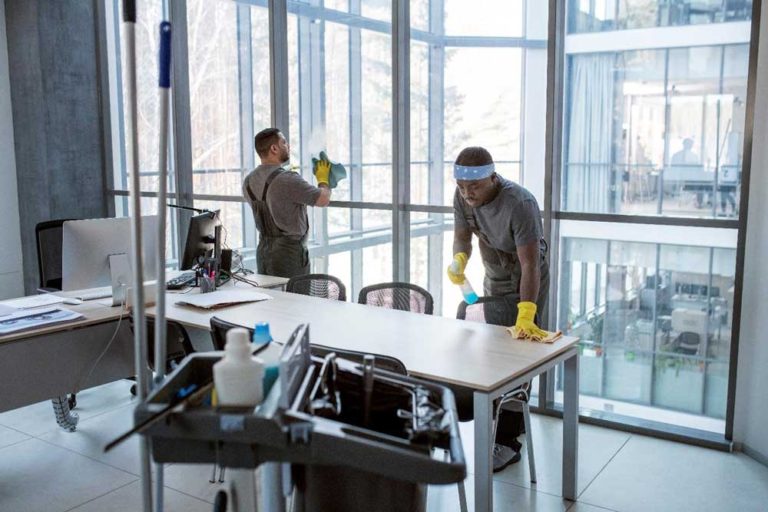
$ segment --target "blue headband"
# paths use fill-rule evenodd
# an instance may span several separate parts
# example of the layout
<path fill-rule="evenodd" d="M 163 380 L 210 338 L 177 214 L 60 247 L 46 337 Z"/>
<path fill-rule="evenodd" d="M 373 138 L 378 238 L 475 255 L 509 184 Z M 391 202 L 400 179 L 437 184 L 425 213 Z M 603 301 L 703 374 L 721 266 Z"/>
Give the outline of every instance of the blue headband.
<path fill-rule="evenodd" d="M 456 164 L 454 166 L 454 178 L 457 180 L 480 180 L 491 176 L 495 171 L 495 165 L 493 163 L 483 166 L 464 166 Z"/>

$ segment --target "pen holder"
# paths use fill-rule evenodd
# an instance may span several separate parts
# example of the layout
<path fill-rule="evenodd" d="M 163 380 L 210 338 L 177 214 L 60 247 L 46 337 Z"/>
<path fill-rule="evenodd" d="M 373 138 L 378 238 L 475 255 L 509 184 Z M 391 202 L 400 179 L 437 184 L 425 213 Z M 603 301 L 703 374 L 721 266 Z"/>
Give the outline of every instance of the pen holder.
<path fill-rule="evenodd" d="M 216 282 L 215 277 L 200 276 L 199 280 L 200 282 L 200 293 L 207 293 L 212 292 L 216 290 Z"/>

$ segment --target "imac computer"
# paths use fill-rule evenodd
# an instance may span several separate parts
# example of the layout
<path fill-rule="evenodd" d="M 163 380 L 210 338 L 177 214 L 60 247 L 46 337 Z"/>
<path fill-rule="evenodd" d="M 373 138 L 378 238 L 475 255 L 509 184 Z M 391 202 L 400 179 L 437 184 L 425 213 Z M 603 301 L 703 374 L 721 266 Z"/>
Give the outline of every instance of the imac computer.
<path fill-rule="evenodd" d="M 68 291 L 124 285 L 129 287 L 132 283 L 132 267 L 131 219 L 127 217 L 68 221 L 63 224 L 62 259 L 62 291 Z M 142 220 L 142 245 L 144 277 L 145 281 L 154 280 L 156 275 L 157 216 L 144 216 Z"/>
<path fill-rule="evenodd" d="M 190 220 L 184 251 L 180 266 L 180 270 L 190 270 L 196 265 L 198 257 L 212 257 L 215 247 L 215 235 L 217 226 L 221 226 L 221 222 L 219 216 L 219 210 L 204 212 L 194 216 Z"/>

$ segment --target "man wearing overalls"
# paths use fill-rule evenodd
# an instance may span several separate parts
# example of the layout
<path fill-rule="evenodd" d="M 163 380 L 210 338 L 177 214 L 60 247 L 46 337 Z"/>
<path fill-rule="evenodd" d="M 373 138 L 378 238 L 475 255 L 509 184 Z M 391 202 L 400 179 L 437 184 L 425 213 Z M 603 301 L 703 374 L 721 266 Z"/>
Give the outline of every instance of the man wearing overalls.
<path fill-rule="evenodd" d="M 549 288 L 549 270 L 540 209 L 534 196 L 523 187 L 496 174 L 493 160 L 489 152 L 481 147 L 468 147 L 461 151 L 456 160 L 454 170 L 457 187 L 454 198 L 454 257 L 452 265 L 448 267 L 448 277 L 455 284 L 463 283 L 466 264 L 472 252 L 472 235 L 477 236 L 480 254 L 485 269 L 484 292 L 486 296 L 503 297 L 509 302 L 512 312 L 517 305 L 517 318 L 506 318 L 506 326 L 514 322 L 519 332 L 531 335 L 547 336 L 535 323 L 537 310 L 541 316 L 545 313 Z M 494 456 L 494 471 L 498 471 L 520 459 L 520 444 L 516 441 L 517 431 L 509 423 L 519 423 L 512 414 L 503 411 L 498 423 Z"/>
<path fill-rule="evenodd" d="M 310 267 L 307 246 L 308 225 L 307 206 L 326 207 L 330 201 L 331 191 L 328 184 L 331 163 L 319 163 L 316 172 L 318 188 L 303 179 L 301 175 L 286 168 L 291 148 L 278 128 L 268 128 L 255 135 L 255 149 L 262 163 L 244 179 L 243 186 L 244 195 L 253 209 L 255 223 L 260 235 L 257 250 L 257 268 L 259 274 L 289 278 L 310 273 Z"/>

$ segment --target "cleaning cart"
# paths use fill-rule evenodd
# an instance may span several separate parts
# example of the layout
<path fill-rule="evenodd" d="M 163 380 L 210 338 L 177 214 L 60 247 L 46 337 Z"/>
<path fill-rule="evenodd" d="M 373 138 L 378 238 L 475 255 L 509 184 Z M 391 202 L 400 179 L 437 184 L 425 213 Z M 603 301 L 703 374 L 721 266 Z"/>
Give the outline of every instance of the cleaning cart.
<path fill-rule="evenodd" d="M 450 484 L 465 480 L 466 469 L 453 396 L 448 388 L 375 368 L 375 358 L 367 355 L 363 364 L 336 357 L 332 352 L 322 358 L 310 356 L 309 326 L 300 325 L 279 352 L 279 378 L 261 405 L 254 408 L 216 408 L 205 398 L 165 417 L 142 431 L 151 446 L 155 463 L 216 463 L 228 468 L 228 499 L 217 499 L 218 510 L 255 511 L 284 511 L 286 497 L 292 497 L 294 510 L 319 511 L 424 511 L 426 504 L 426 484 Z M 185 388 L 203 386 L 211 381 L 213 365 L 220 359 L 221 353 L 193 354 L 135 410 L 137 424 L 168 407 Z M 448 461 L 435 455 L 435 448 L 448 451 Z M 261 467 L 262 480 L 256 483 L 253 470 Z"/>

